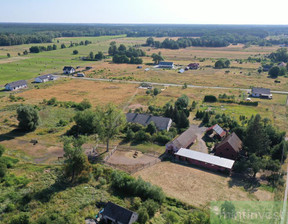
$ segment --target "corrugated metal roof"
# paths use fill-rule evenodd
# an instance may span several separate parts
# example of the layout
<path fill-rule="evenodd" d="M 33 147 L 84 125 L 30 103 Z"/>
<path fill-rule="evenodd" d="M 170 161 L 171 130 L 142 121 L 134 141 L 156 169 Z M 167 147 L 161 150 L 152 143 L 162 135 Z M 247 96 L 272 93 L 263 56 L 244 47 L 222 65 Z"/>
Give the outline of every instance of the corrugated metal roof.
<path fill-rule="evenodd" d="M 232 169 L 233 166 L 235 161 L 233 160 L 228 159 L 212 155 L 196 151 L 188 149 L 182 148 L 174 155 L 176 155 L 192 159 L 199 161 L 226 168 L 231 169 Z"/>
<path fill-rule="evenodd" d="M 216 124 L 213 129 L 218 135 L 220 135 L 225 131 L 217 124 Z"/>

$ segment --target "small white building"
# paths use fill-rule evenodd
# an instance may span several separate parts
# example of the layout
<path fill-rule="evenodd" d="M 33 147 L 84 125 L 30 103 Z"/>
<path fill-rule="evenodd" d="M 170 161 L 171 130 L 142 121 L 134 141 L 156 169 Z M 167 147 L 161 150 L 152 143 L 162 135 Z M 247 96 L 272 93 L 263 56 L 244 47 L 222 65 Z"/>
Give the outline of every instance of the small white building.
<path fill-rule="evenodd" d="M 75 76 L 80 77 L 85 77 L 85 74 L 83 73 L 77 73 L 77 75 Z"/>
<path fill-rule="evenodd" d="M 164 68 L 173 69 L 174 67 L 174 63 L 172 62 L 166 62 L 162 61 L 160 62 L 159 63 L 158 68 Z"/>
<path fill-rule="evenodd" d="M 272 95 L 270 89 L 264 88 L 257 88 L 253 87 L 252 89 L 252 93 L 251 95 L 252 97 L 261 98 L 272 99 Z"/>
<path fill-rule="evenodd" d="M 71 74 L 75 73 L 75 69 L 73 67 L 69 66 L 65 66 L 63 69 L 63 73 L 66 74 Z"/>
<path fill-rule="evenodd" d="M 12 91 L 20 89 L 27 88 L 27 82 L 24 80 L 18 80 L 20 81 L 10 82 L 12 83 L 7 83 L 5 86 L 5 90 L 10 91 Z"/>
<path fill-rule="evenodd" d="M 51 74 L 47 74 L 45 75 L 39 76 L 35 78 L 34 82 L 37 83 L 44 83 L 44 82 L 56 80 L 56 77 Z"/>
<path fill-rule="evenodd" d="M 183 69 L 181 69 L 177 72 L 180 73 L 184 73 L 185 70 Z"/>

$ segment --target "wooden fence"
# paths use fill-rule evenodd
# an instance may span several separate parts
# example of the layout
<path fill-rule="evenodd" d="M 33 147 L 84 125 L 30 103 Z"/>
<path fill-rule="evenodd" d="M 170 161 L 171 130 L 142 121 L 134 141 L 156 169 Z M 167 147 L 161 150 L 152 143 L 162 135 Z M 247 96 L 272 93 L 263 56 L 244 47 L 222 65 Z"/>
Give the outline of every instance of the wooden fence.
<path fill-rule="evenodd" d="M 117 149 L 117 146 L 115 146 L 108 154 L 104 159 L 105 162 L 112 156 Z"/>

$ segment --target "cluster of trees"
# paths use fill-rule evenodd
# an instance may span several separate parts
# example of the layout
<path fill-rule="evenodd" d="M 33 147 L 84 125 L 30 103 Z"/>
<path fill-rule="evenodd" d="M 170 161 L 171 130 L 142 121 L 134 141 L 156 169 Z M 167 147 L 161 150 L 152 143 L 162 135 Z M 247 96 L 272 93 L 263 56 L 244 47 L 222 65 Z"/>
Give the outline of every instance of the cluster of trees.
<path fill-rule="evenodd" d="M 110 43 L 110 46 L 108 52 L 109 55 L 113 56 L 113 62 L 116 63 L 123 63 L 138 64 L 142 64 L 143 62 L 143 60 L 139 57 L 142 57 L 146 55 L 146 54 L 143 50 L 130 47 L 129 46 L 128 50 L 124 44 L 120 44 L 120 45 L 117 49 L 116 42 L 114 41 Z"/>
<path fill-rule="evenodd" d="M 102 51 L 100 51 L 94 55 L 93 51 L 92 53 L 91 51 L 88 56 L 83 58 L 83 60 L 94 61 L 99 61 L 105 58 L 105 56 Z"/>
<path fill-rule="evenodd" d="M 279 76 L 285 76 L 287 73 L 287 68 L 282 66 L 281 67 L 277 66 L 274 66 L 270 68 L 268 73 L 271 78 L 277 78 Z"/>
<path fill-rule="evenodd" d="M 207 47 L 224 47 L 229 45 L 230 43 L 226 40 L 222 38 L 209 37 L 191 38 L 186 38 L 188 37 L 183 38 L 179 38 L 176 40 L 171 39 L 167 38 L 162 42 L 158 41 L 154 41 L 153 37 L 149 37 L 146 41 L 146 46 L 151 46 L 157 48 L 173 49 L 177 49 L 184 48 L 192 46 Z"/>
<path fill-rule="evenodd" d="M 216 61 L 214 67 L 215 68 L 217 69 L 228 68 L 230 67 L 230 60 L 226 59 L 227 60 L 223 59 L 219 59 L 221 60 Z"/>
<path fill-rule="evenodd" d="M 76 136 L 81 135 L 92 135 L 97 134 L 99 139 L 106 144 L 108 152 L 110 140 L 116 137 L 125 126 L 126 122 L 126 118 L 122 110 L 117 109 L 113 104 L 109 104 L 104 107 L 97 107 L 96 110 L 88 109 L 77 113 L 73 118 L 76 124 L 68 131 L 68 134 Z"/>
<path fill-rule="evenodd" d="M 89 100 L 85 99 L 84 99 L 79 103 L 78 103 L 71 101 L 63 101 L 65 102 L 58 101 L 56 97 L 53 97 L 48 100 L 44 99 L 42 103 L 46 105 L 54 106 L 58 106 L 68 108 L 75 108 L 76 110 L 83 111 L 92 107 L 92 106 Z"/>
<path fill-rule="evenodd" d="M 29 51 L 31 52 L 29 53 L 39 53 L 43 51 L 48 51 L 57 50 L 57 45 L 53 44 L 54 45 L 48 45 L 47 47 L 43 46 L 34 46 L 30 47 Z M 25 55 L 24 52 L 23 54 Z"/>
<path fill-rule="evenodd" d="M 287 48 L 280 48 L 275 52 L 273 52 L 267 57 L 271 59 L 271 61 L 276 63 L 277 62 L 288 62 L 288 57 Z"/>
<path fill-rule="evenodd" d="M 158 54 L 154 53 L 151 55 L 152 59 L 154 63 L 155 64 L 159 64 L 160 61 L 164 61 L 164 59 L 162 55 L 161 56 L 161 52 L 158 52 Z"/>
<path fill-rule="evenodd" d="M 0 34 L 0 46 L 7 46 L 18 45 L 36 43 L 51 43 L 53 38 L 56 37 L 53 35 L 45 34 L 41 33 L 35 34 L 28 34 L 24 35 L 16 34 L 9 33 L 11 34 L 2 34 L 4 33 Z"/>
<path fill-rule="evenodd" d="M 233 103 L 242 105 L 253 106 L 258 106 L 258 102 L 256 101 L 253 102 L 249 101 L 239 101 L 235 100 L 235 96 L 228 96 L 225 94 L 221 95 L 220 93 L 218 100 L 216 96 L 212 95 L 205 95 L 204 98 L 203 102 L 207 102 L 211 103 L 218 102 L 216 101 L 223 103 Z"/>

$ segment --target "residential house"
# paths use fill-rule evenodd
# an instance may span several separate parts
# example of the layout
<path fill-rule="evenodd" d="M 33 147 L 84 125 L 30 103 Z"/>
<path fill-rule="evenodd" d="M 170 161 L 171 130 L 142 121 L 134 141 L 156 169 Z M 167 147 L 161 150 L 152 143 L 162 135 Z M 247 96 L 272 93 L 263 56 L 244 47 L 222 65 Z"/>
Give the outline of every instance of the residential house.
<path fill-rule="evenodd" d="M 158 68 L 164 68 L 173 69 L 174 67 L 174 63 L 172 62 L 166 62 L 162 61 L 160 62 L 159 63 Z"/>
<path fill-rule="evenodd" d="M 5 90 L 10 91 L 16 90 L 20 89 L 27 88 L 27 82 L 24 80 L 18 80 L 20 81 L 10 82 L 12 83 L 7 83 L 5 86 Z"/>
<path fill-rule="evenodd" d="M 238 155 L 242 148 L 242 142 L 237 135 L 233 132 L 233 133 L 225 137 L 223 141 L 215 145 L 214 150 L 214 155 L 221 157 L 223 157 L 229 159 L 233 159 L 235 160 L 238 156 Z"/>
<path fill-rule="evenodd" d="M 197 138 L 197 137 L 193 128 L 190 127 L 184 132 L 176 138 L 170 142 L 166 144 L 166 151 L 167 153 L 171 153 L 173 154 L 179 151 L 181 149 L 179 148 L 184 148 L 188 149 L 196 142 Z"/>
<path fill-rule="evenodd" d="M 138 214 L 134 212 L 120 206 L 111 202 L 108 202 L 105 207 L 103 211 L 100 214 L 100 219 L 104 221 L 104 223 L 115 224 L 131 224 L 137 221 L 138 217 Z"/>
<path fill-rule="evenodd" d="M 69 66 L 65 66 L 63 69 L 63 73 L 65 74 L 69 74 L 67 75 L 75 73 L 75 69 L 73 67 Z"/>
<path fill-rule="evenodd" d="M 199 67 L 199 63 L 191 63 L 186 67 L 190 67 L 188 68 L 191 69 L 195 70 L 199 69 L 200 65 Z"/>
<path fill-rule="evenodd" d="M 214 125 L 210 127 L 206 130 L 206 133 L 210 135 L 213 134 L 215 134 L 213 135 L 220 139 L 224 137 L 226 135 L 226 131 L 225 131 L 217 124 L 215 125 Z"/>
<path fill-rule="evenodd" d="M 270 89 L 264 88 L 258 88 L 254 87 L 253 86 L 251 95 L 252 97 L 261 98 L 272 99 L 272 95 Z"/>
<path fill-rule="evenodd" d="M 51 74 L 47 74 L 45 75 L 39 76 L 35 78 L 34 82 L 37 83 L 43 83 L 49 81 L 55 80 L 57 78 Z"/>
<path fill-rule="evenodd" d="M 152 122 L 154 122 L 158 130 L 165 130 L 169 131 L 170 128 L 172 123 L 172 120 L 169 118 L 159 116 L 155 116 L 147 114 L 129 113 L 127 113 L 126 116 L 127 122 L 140 124 L 144 126 L 146 126 Z"/>
<path fill-rule="evenodd" d="M 220 157 L 205 153 L 183 148 L 182 147 L 179 151 L 174 154 L 176 158 L 177 159 L 181 161 L 185 161 L 189 163 L 194 165 L 199 166 L 215 171 L 228 172 L 226 173 L 231 172 L 232 169 L 235 161 L 233 160 Z"/>

